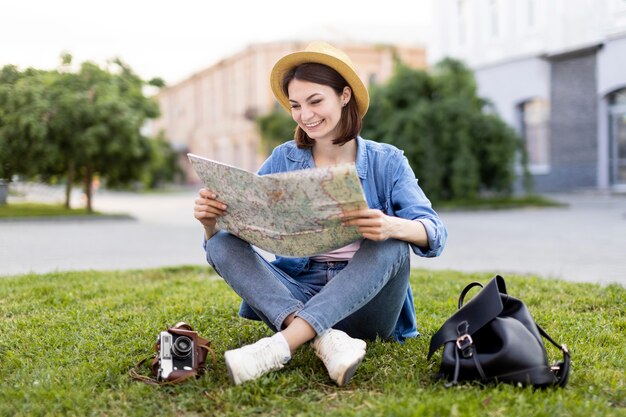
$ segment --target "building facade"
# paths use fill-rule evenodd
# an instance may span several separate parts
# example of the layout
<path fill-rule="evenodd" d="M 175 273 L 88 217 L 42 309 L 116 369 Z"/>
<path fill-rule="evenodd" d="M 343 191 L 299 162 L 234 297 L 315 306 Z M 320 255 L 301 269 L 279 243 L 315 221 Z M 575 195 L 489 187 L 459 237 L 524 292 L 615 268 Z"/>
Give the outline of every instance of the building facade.
<path fill-rule="evenodd" d="M 525 142 L 536 191 L 547 192 L 590 188 L 626 192 L 626 0 L 438 0 L 434 6 L 433 43 L 429 50 L 429 61 L 436 61 L 446 56 L 462 59 L 474 70 L 480 95 L 490 100 L 496 112 L 519 133 Z"/>
<path fill-rule="evenodd" d="M 266 156 L 260 145 L 260 134 L 254 120 L 256 116 L 266 114 L 278 106 L 270 89 L 269 76 L 274 63 L 287 53 L 303 50 L 309 42 L 293 42 L 280 42 L 251 45 L 246 49 L 208 68 L 193 75 L 179 83 L 162 89 L 157 96 L 161 110 L 161 117 L 150 124 L 150 131 L 155 134 L 161 131 L 181 154 L 181 160 L 191 182 L 198 182 L 186 159 L 187 151 L 251 171 L 256 171 Z M 393 75 L 396 55 L 406 64 L 416 68 L 424 68 L 426 61 L 424 48 L 361 44 L 333 44 L 346 52 L 357 68 L 359 75 L 367 85 L 376 82 L 383 82 Z"/>

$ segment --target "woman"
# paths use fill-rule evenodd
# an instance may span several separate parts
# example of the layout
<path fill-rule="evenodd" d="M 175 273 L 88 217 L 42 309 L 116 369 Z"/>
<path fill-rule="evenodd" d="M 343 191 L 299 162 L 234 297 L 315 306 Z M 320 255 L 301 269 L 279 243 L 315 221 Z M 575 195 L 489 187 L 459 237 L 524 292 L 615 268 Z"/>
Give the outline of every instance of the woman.
<path fill-rule="evenodd" d="M 359 135 L 369 101 L 367 89 L 358 76 L 349 58 L 341 51 L 325 43 L 315 42 L 302 51 L 287 55 L 277 62 L 271 73 L 271 86 L 276 99 L 290 113 L 297 124 L 295 139 L 277 147 L 259 170 L 259 175 L 346 163 L 355 163 L 370 208 L 344 213 L 344 224 L 358 227 L 364 239 L 325 254 L 308 258 L 278 258 L 270 264 L 246 242 L 216 227 L 217 218 L 227 212 L 228 201 L 221 201 L 211 190 L 201 189 L 195 204 L 194 216 L 204 225 L 207 260 L 243 300 L 239 315 L 251 319 L 262 320 L 276 333 L 257 342 L 225 353 L 226 365 L 232 381 L 236 384 L 255 379 L 271 371 L 281 369 L 298 347 L 309 342 L 326 367 L 332 380 L 341 385 L 347 384 L 365 355 L 366 339 L 390 339 L 398 341 L 417 336 L 415 313 L 409 280 L 410 264 L 409 247 L 419 256 L 429 257 L 438 256 L 445 245 L 447 231 L 419 186 L 403 153 L 393 146 L 363 139 Z"/>

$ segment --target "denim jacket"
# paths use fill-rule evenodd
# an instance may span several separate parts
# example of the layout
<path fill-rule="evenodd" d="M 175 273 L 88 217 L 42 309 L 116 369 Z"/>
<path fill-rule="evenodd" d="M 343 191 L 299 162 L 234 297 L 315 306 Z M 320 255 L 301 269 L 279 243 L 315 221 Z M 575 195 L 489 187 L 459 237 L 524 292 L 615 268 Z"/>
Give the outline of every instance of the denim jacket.
<path fill-rule="evenodd" d="M 430 202 L 419 186 L 417 180 L 402 151 L 392 145 L 370 141 L 357 136 L 357 148 L 356 167 L 369 208 L 380 210 L 388 215 L 419 221 L 424 225 L 428 236 L 429 247 L 425 250 L 414 245 L 410 245 L 414 253 L 423 257 L 436 257 L 442 252 L 447 238 L 447 229 L 432 207 Z M 293 140 L 277 146 L 258 171 L 259 175 L 311 168 L 315 167 L 311 150 L 298 148 Z M 418 337 L 412 293 L 410 286 L 397 323 L 394 338 L 402 342 L 406 337 Z M 297 258 L 277 257 L 273 264 L 291 276 L 299 274 L 308 263 L 308 258 Z"/>

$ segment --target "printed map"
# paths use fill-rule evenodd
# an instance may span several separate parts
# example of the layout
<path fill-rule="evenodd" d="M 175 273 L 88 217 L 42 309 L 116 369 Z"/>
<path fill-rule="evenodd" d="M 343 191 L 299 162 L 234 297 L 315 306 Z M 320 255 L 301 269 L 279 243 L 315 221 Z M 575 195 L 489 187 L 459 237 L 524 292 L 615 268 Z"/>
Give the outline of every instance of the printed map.
<path fill-rule="evenodd" d="M 259 176 L 254 173 L 192 154 L 187 154 L 192 166 L 206 188 L 217 194 L 218 199 L 228 206 L 226 214 L 218 219 L 217 226 L 266 251 L 280 256 L 305 257 L 321 254 L 339 248 L 362 238 L 356 227 L 341 225 L 340 217 L 343 211 L 368 208 L 354 164 L 348 164 Z"/>

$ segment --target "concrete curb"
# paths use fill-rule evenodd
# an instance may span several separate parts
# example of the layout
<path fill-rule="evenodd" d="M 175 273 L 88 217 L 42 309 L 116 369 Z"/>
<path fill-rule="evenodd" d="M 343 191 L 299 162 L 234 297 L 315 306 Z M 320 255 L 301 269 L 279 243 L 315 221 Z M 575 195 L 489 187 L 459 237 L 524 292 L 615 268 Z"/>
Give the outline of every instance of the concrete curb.
<path fill-rule="evenodd" d="M 42 223 L 47 222 L 55 223 L 64 222 L 84 222 L 107 221 L 113 220 L 128 221 L 137 221 L 138 219 L 132 216 L 124 214 L 118 215 L 94 215 L 72 216 L 49 216 L 17 217 L 0 218 L 0 223 L 17 223 L 40 222 Z"/>

